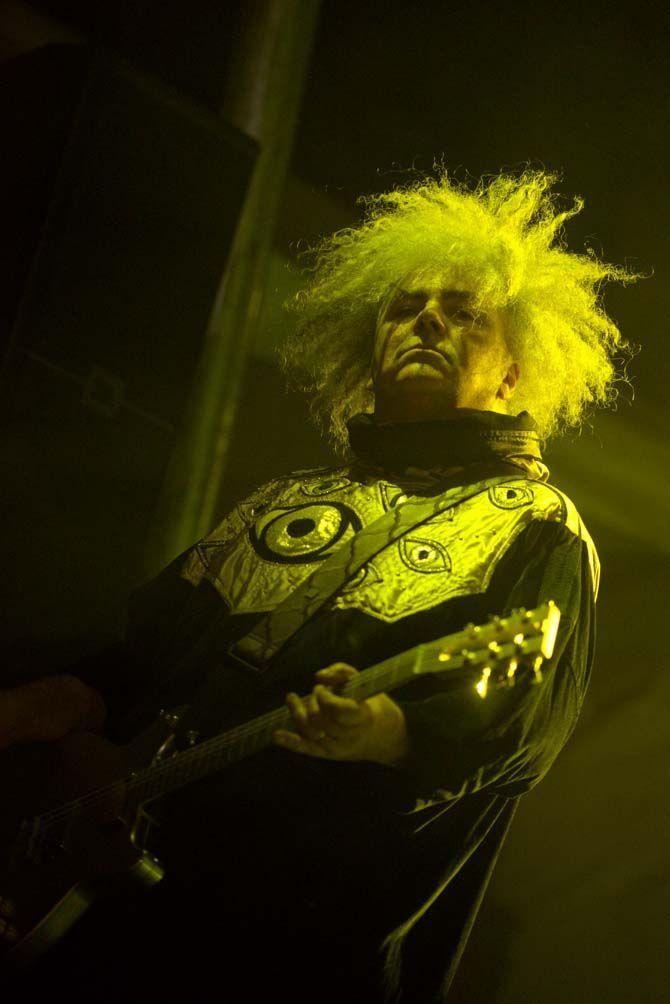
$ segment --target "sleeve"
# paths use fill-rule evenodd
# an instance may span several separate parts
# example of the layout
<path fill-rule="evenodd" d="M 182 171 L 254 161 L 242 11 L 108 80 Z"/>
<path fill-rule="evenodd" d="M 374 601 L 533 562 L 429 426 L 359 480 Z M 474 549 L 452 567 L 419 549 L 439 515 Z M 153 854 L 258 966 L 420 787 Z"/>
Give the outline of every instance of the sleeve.
<path fill-rule="evenodd" d="M 221 599 L 206 579 L 196 588 L 181 576 L 181 570 L 194 549 L 189 548 L 173 560 L 157 575 L 139 585 L 130 593 L 127 604 L 126 627 L 123 638 L 68 667 L 68 671 L 100 692 L 108 709 L 106 733 L 114 737 L 117 723 L 134 707 L 165 686 L 173 674 L 175 667 L 217 617 L 224 612 Z"/>
<path fill-rule="evenodd" d="M 244 532 L 263 504 L 275 493 L 282 479 L 276 479 L 257 488 L 217 522 L 213 529 L 176 557 L 158 574 L 138 584 L 130 593 L 127 604 L 126 625 L 123 639 L 68 668 L 69 672 L 96 688 L 102 695 L 108 710 L 106 731 L 109 737 L 120 741 L 127 738 L 127 732 L 139 729 L 153 716 L 156 707 L 171 707 L 188 702 L 200 672 L 206 668 L 206 658 L 220 633 L 222 623 L 229 615 L 229 609 L 208 576 L 206 554 L 219 552 Z"/>
<path fill-rule="evenodd" d="M 528 791 L 546 774 L 573 731 L 583 703 L 593 665 L 595 638 L 595 587 L 592 569 L 598 563 L 590 543 L 559 523 L 537 520 L 525 528 L 497 565 L 483 601 L 490 614 L 505 615 L 520 607 L 531 609 L 553 598 L 562 613 L 553 656 L 542 665 L 543 682 L 535 687 L 522 679 L 515 687 L 491 690 L 484 700 L 470 686 L 440 691 L 439 677 L 430 678 L 434 693 L 421 700 L 397 700 L 404 710 L 411 750 L 398 768 L 420 797 L 428 798 L 471 793 L 486 787 L 504 796 L 515 797 Z"/>

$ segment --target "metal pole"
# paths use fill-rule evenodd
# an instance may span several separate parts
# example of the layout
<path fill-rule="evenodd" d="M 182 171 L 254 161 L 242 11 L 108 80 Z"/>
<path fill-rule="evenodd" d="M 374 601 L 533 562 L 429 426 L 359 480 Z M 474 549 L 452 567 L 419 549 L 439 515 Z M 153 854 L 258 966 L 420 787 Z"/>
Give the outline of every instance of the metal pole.
<path fill-rule="evenodd" d="M 168 466 L 145 549 L 142 573 L 151 576 L 213 527 L 240 394 L 241 384 L 261 309 L 265 276 L 286 178 L 293 140 L 319 8 L 319 0 L 258 0 L 245 6 L 245 22 L 240 46 L 231 65 L 221 111 L 236 127 L 258 139 L 261 147 L 223 278 L 215 301 L 185 416 Z"/>

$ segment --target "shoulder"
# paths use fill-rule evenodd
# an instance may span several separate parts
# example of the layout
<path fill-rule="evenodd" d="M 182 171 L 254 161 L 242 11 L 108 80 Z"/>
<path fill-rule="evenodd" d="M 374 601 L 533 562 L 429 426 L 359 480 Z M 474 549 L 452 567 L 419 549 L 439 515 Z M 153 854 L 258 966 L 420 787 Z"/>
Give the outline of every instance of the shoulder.
<path fill-rule="evenodd" d="M 275 477 L 261 484 L 240 500 L 221 518 L 203 540 L 220 540 L 250 525 L 261 515 L 271 507 L 287 504 L 297 495 L 309 495 L 329 492 L 341 483 L 348 483 L 348 467 L 322 467 L 295 470 Z"/>
<path fill-rule="evenodd" d="M 269 527 L 274 526 L 274 533 L 281 532 L 282 524 L 295 511 L 320 500 L 320 496 L 329 494 L 350 484 L 347 467 L 323 467 L 303 468 L 279 475 L 263 483 L 234 504 L 224 516 L 219 518 L 215 525 L 189 549 L 181 566 L 181 576 L 194 585 L 198 586 L 204 575 L 208 575 L 212 568 L 219 565 L 246 538 L 257 533 L 264 537 Z"/>
<path fill-rule="evenodd" d="M 587 553 L 593 580 L 595 594 L 597 595 L 600 581 L 600 562 L 595 544 L 575 504 L 567 494 L 551 483 L 521 478 L 517 480 L 489 489 L 489 500 L 496 507 L 507 510 L 525 508 L 532 520 L 552 522 L 560 524 L 575 538 L 583 542 Z"/>
<path fill-rule="evenodd" d="M 261 485 L 242 501 L 238 504 L 237 508 L 246 508 L 252 504 L 257 508 L 264 503 L 274 503 L 284 496 L 293 495 L 296 491 L 309 494 L 317 494 L 321 491 L 326 492 L 332 492 L 336 487 L 349 483 L 349 470 L 348 466 L 332 467 L 318 467 L 297 469 L 278 476 Z"/>

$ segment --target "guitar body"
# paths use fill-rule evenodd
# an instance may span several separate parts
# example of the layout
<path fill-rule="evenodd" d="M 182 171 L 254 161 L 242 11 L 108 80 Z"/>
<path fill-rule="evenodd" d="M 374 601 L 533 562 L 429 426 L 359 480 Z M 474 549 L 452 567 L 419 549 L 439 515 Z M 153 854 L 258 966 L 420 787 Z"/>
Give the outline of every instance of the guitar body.
<path fill-rule="evenodd" d="M 11 902 L 15 910 L 12 922 L 19 932 L 19 941 L 0 949 L 0 965 L 14 969 L 31 963 L 66 933 L 97 898 L 130 890 L 133 886 L 154 884 L 164 875 L 159 861 L 144 848 L 152 821 L 141 809 L 124 819 L 126 795 L 123 779 L 152 761 L 171 733 L 170 725 L 157 721 L 128 747 L 119 747 L 91 733 L 73 733 L 57 743 L 12 748 L 3 754 L 3 771 L 10 767 L 15 795 L 7 799 L 15 812 L 4 814 L 0 831 L 0 896 Z M 59 819 L 57 806 L 81 798 L 81 812 L 73 818 Z M 32 829 L 36 816 L 47 818 L 52 807 L 54 819 L 45 832 Z M 85 800 L 88 793 L 102 790 L 104 794 L 93 799 Z"/>

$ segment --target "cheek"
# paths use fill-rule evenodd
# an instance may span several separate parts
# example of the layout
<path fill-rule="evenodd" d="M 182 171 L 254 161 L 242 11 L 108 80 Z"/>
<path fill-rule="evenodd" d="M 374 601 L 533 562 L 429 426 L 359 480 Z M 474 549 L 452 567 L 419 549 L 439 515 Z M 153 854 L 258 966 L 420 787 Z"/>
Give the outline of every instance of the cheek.
<path fill-rule="evenodd" d="M 398 339 L 398 331 L 397 326 L 390 324 L 383 324 L 378 330 L 375 341 L 374 356 L 374 360 L 377 367 L 388 360 Z"/>
<path fill-rule="evenodd" d="M 483 332 L 475 331 L 471 331 L 462 339 L 463 353 L 466 359 L 470 362 L 474 362 L 491 367 L 499 365 L 502 357 L 498 345 Z"/>

